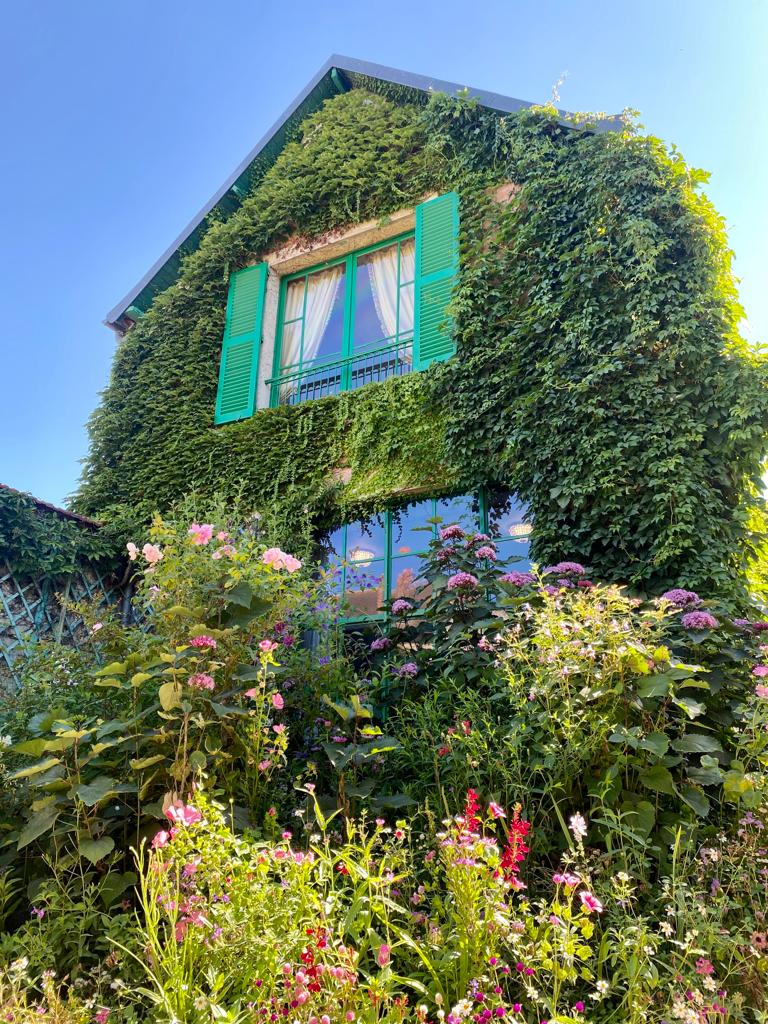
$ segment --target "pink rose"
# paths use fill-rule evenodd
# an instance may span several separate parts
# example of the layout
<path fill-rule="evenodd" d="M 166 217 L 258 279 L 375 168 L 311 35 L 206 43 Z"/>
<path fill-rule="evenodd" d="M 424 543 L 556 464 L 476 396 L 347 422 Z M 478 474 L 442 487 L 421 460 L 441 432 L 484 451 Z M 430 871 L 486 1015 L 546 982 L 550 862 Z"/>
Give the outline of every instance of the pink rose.
<path fill-rule="evenodd" d="M 268 548 L 262 555 L 262 561 L 266 564 L 276 569 L 286 569 L 290 574 L 301 568 L 302 562 L 291 555 L 284 552 L 279 548 Z"/>
<path fill-rule="evenodd" d="M 126 547 L 128 552 L 128 556 L 131 561 L 135 561 L 138 556 L 138 549 L 135 543 L 131 542 L 127 542 Z"/>
<path fill-rule="evenodd" d="M 142 552 L 146 560 L 150 565 L 154 565 L 163 558 L 163 553 L 159 547 L 150 543 L 146 543 L 142 548 Z"/>
<path fill-rule="evenodd" d="M 274 708 L 281 711 L 284 707 L 284 700 L 281 694 L 276 692 L 272 694 L 271 701 Z"/>
<path fill-rule="evenodd" d="M 188 535 L 192 538 L 192 544 L 199 546 L 204 546 L 209 543 L 213 535 L 213 526 L 210 524 L 200 524 L 192 523 L 188 531 Z"/>

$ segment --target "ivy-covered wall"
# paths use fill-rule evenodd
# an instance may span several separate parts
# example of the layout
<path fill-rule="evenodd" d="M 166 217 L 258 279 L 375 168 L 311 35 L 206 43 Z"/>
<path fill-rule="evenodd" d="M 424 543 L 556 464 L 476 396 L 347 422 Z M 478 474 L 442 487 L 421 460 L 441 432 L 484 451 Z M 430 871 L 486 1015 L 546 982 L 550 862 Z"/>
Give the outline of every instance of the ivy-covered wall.
<path fill-rule="evenodd" d="M 111 380 L 90 425 L 91 450 L 75 507 L 128 532 L 190 491 L 241 497 L 264 515 L 276 537 L 303 550 L 316 527 L 397 503 L 414 490 L 462 491 L 483 483 L 508 484 L 529 506 L 535 523 L 534 555 L 541 560 L 576 557 L 604 576 L 657 588 L 672 583 L 724 591 L 737 588 L 759 538 L 753 528 L 763 514 L 758 489 L 767 418 L 764 364 L 738 338 L 739 311 L 722 222 L 698 188 L 704 179 L 658 141 L 631 130 L 598 133 L 562 126 L 547 109 L 502 116 L 461 99 L 437 96 L 416 105 L 382 84 L 377 92 L 358 89 L 331 99 L 305 122 L 300 139 L 290 143 L 241 208 L 225 222 L 211 225 L 198 251 L 186 259 L 179 282 L 164 292 L 118 347 Z M 229 274 L 293 236 L 309 238 L 413 205 L 427 192 L 451 189 L 461 196 L 461 275 L 454 302 L 458 355 L 426 371 L 295 407 L 261 411 L 245 422 L 212 427 Z M 494 203 L 491 188 L 508 180 L 520 187 L 509 204 Z"/>

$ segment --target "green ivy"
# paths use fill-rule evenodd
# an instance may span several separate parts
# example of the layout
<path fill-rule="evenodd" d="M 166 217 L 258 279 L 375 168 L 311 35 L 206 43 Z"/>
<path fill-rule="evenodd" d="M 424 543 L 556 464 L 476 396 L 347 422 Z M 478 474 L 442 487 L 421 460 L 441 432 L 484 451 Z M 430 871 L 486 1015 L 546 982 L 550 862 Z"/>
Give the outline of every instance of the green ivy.
<path fill-rule="evenodd" d="M 657 588 L 671 582 L 717 591 L 737 590 L 759 543 L 763 508 L 757 498 L 766 428 L 765 364 L 737 337 L 738 307 L 723 223 L 698 188 L 706 178 L 655 139 L 639 136 L 631 128 L 601 133 L 561 125 L 547 108 L 502 116 L 463 99 L 435 96 L 419 107 L 392 93 L 357 89 L 330 100 L 304 123 L 301 140 L 291 142 L 236 214 L 209 228 L 198 251 L 186 259 L 179 282 L 165 291 L 119 345 L 109 386 L 90 424 L 91 450 L 76 506 L 128 532 L 190 491 L 245 497 L 269 522 L 276 538 L 305 552 L 317 526 L 379 510 L 422 488 L 434 493 L 492 483 L 508 484 L 529 504 L 535 523 L 534 554 L 543 561 L 575 556 L 609 578 Z M 415 204 L 426 192 L 456 189 L 462 200 L 461 279 L 454 302 L 458 357 L 427 371 L 296 407 L 266 410 L 245 421 L 214 429 L 212 424 L 229 273 L 291 237 L 314 237 Z M 509 203 L 493 202 L 491 188 L 508 180 L 520 188 Z"/>
<path fill-rule="evenodd" d="M 0 567 L 5 563 L 19 575 L 57 575 L 71 572 L 86 562 L 114 561 L 115 539 L 111 532 L 97 529 L 41 508 L 30 495 L 0 487 Z"/>

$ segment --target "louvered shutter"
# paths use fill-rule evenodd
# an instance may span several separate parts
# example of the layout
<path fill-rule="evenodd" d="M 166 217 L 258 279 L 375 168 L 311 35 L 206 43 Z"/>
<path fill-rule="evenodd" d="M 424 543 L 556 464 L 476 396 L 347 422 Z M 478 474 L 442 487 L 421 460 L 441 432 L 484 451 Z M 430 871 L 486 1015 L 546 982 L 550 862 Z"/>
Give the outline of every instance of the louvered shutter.
<path fill-rule="evenodd" d="M 230 282 L 214 423 L 220 424 L 234 421 L 251 416 L 254 412 L 261 330 L 268 267 L 265 262 L 233 272 Z"/>
<path fill-rule="evenodd" d="M 459 196 L 451 192 L 416 206 L 415 264 L 414 368 L 421 371 L 435 361 L 448 359 L 455 351 L 455 343 L 452 336 L 452 327 L 446 313 L 458 272 L 458 256 Z"/>

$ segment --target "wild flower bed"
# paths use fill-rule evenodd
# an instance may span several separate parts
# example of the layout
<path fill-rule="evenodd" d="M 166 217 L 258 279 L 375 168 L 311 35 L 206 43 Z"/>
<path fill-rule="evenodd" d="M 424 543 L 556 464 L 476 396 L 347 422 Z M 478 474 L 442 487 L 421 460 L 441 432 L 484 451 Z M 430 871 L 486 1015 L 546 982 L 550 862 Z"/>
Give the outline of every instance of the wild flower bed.
<path fill-rule="evenodd" d="M 4 709 L 2 917 L 0 1007 L 7 1021 L 308 1022 L 416 1020 L 431 1024 L 508 1019 L 526 1024 L 607 1024 L 614 1021 L 765 1022 L 767 852 L 764 846 L 768 651 L 762 618 L 740 618 L 679 587 L 654 600 L 596 583 L 577 562 L 562 562 L 532 573 L 499 570 L 491 541 L 453 524 L 442 529 L 423 564 L 424 586 L 392 604 L 389 630 L 343 635 L 333 574 L 262 542 L 258 524 L 218 509 L 208 522 L 156 522 L 146 544 L 128 547 L 141 576 L 142 628 L 91 619 L 92 654 L 39 653 L 25 689 Z"/>

